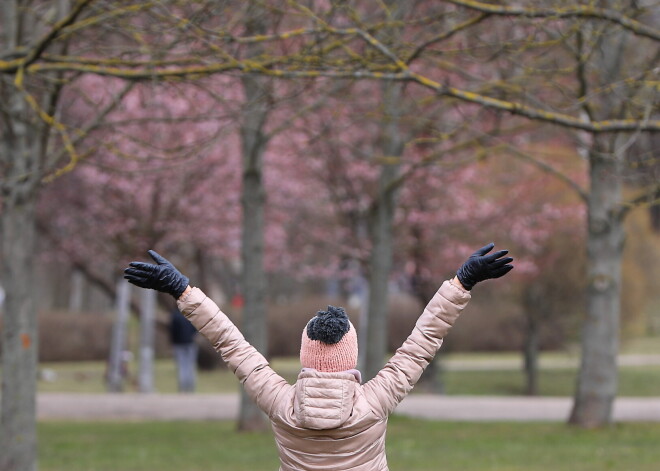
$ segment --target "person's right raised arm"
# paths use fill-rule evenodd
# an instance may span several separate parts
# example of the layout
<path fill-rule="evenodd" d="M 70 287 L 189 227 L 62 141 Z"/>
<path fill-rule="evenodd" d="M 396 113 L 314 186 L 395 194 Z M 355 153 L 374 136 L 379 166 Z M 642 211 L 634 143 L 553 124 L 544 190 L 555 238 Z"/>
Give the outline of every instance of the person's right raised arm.
<path fill-rule="evenodd" d="M 184 315 L 213 346 L 219 353 L 229 368 L 242 383 L 247 393 L 258 405 L 262 410 L 270 416 L 276 397 L 282 392 L 282 388 L 291 387 L 288 383 L 271 368 L 267 360 L 247 341 L 239 330 L 217 305 L 198 288 L 192 288 L 184 292 L 177 302 L 177 306 Z"/>
<path fill-rule="evenodd" d="M 149 253 L 156 264 L 137 262 L 131 262 L 129 267 L 125 271 L 125 278 L 131 283 L 143 288 L 153 289 L 170 294 L 176 299 L 179 310 L 188 318 L 198 331 L 208 339 L 243 385 L 247 393 L 263 411 L 270 415 L 276 398 L 283 388 L 290 387 L 287 382 L 271 369 L 266 359 L 247 341 L 239 330 L 211 299 L 200 290 L 189 285 L 189 279 L 183 275 L 167 260 L 151 249 Z"/>

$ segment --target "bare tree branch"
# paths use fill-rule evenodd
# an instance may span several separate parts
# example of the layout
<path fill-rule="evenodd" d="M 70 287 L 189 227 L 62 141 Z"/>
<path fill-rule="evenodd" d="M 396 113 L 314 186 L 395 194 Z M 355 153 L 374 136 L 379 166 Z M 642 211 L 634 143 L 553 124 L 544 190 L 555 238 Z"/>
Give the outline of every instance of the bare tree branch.
<path fill-rule="evenodd" d="M 5 73 L 14 73 L 38 60 L 43 52 L 62 31 L 64 28 L 72 24 L 80 14 L 93 0 L 78 0 L 66 17 L 55 23 L 49 31 L 38 40 L 35 43 L 29 50 L 25 50 L 20 58 L 7 61 L 0 61 L 0 70 Z"/>
<path fill-rule="evenodd" d="M 448 39 L 457 33 L 479 23 L 489 17 L 489 14 L 482 14 L 465 21 L 455 26 L 451 29 L 431 38 L 417 47 L 413 53 L 407 58 L 406 62 L 409 64 L 417 58 L 425 49 L 434 44 Z"/>
<path fill-rule="evenodd" d="M 116 108 L 121 101 L 135 85 L 133 82 L 128 82 L 118 94 L 114 96 L 111 102 L 98 113 L 94 120 L 82 129 L 74 130 L 76 137 L 71 140 L 71 145 L 75 147 L 92 131 L 104 123 L 105 118 Z M 65 148 L 52 159 L 53 162 L 58 162 L 63 156 L 63 154 L 68 152 L 71 158 L 69 162 L 63 167 L 55 171 L 50 175 L 44 177 L 43 181 L 47 183 L 70 171 L 75 167 L 81 156 L 76 153 L 71 153 Z"/>
<path fill-rule="evenodd" d="M 544 172 L 549 174 L 563 182 L 571 189 L 586 203 L 588 200 L 588 194 L 586 190 L 582 188 L 579 184 L 562 172 L 556 169 L 547 163 L 535 158 L 534 156 L 517 148 L 517 147 L 507 143 L 502 143 L 502 147 L 513 156 L 535 166 Z"/>
<path fill-rule="evenodd" d="M 624 202 L 618 215 L 620 218 L 624 218 L 631 210 L 643 206 L 652 206 L 660 203 L 660 183 L 656 183 L 656 184 L 641 192 L 629 200 Z"/>
<path fill-rule="evenodd" d="M 270 59 L 265 65 L 255 62 L 233 61 L 202 66 L 178 67 L 156 70 L 149 68 L 128 68 L 97 65 L 65 63 L 40 63 L 29 66 L 28 71 L 32 73 L 49 70 L 67 70 L 120 78 L 128 80 L 181 79 L 199 78 L 217 73 L 234 71 L 280 78 L 310 78 L 327 77 L 339 79 L 367 79 L 403 81 L 415 82 L 435 92 L 440 96 L 446 96 L 500 111 L 504 111 L 531 119 L 555 124 L 563 127 L 588 131 L 593 133 L 639 131 L 660 131 L 660 120 L 653 120 L 619 119 L 596 121 L 589 121 L 559 112 L 549 111 L 514 101 L 504 100 L 441 84 L 423 75 L 411 71 L 398 59 L 397 64 L 406 67 L 402 72 L 388 72 L 364 70 L 291 70 L 270 68 L 280 59 Z"/>
<path fill-rule="evenodd" d="M 615 10 L 584 5 L 578 5 L 563 7 L 557 7 L 549 9 L 537 9 L 518 6 L 511 6 L 490 4 L 482 2 L 470 0 L 446 0 L 450 3 L 492 15 L 515 16 L 522 16 L 532 18 L 583 18 L 598 19 L 611 22 L 619 25 L 637 35 L 646 37 L 656 41 L 660 41 L 660 30 L 653 28 L 635 20 Z"/>

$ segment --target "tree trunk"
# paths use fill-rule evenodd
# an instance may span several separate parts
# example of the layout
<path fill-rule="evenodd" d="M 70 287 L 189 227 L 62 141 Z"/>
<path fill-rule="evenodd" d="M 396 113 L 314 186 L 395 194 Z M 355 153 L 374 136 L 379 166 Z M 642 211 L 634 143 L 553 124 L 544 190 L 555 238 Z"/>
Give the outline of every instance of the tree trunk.
<path fill-rule="evenodd" d="M 79 270 L 73 269 L 71 276 L 68 308 L 70 312 L 81 312 L 83 309 L 83 303 L 85 288 L 85 278 L 83 273 Z"/>
<path fill-rule="evenodd" d="M 5 204 L 2 210 L 2 239 L 3 285 L 6 291 L 2 339 L 2 392 L 0 442 L 0 471 L 35 470 L 37 440 L 35 427 L 36 419 L 37 339 L 37 327 L 35 301 L 37 295 L 34 291 L 35 212 L 34 199 L 30 194 L 12 204 Z"/>
<path fill-rule="evenodd" d="M 590 189 L 587 202 L 588 210 L 587 233 L 587 296 L 586 319 L 583 327 L 581 361 L 572 411 L 568 422 L 588 429 L 611 424 L 613 403 L 617 392 L 617 362 L 620 310 L 621 269 L 624 238 L 622 194 L 622 164 L 624 151 L 620 149 L 624 135 L 594 135 L 588 151 Z M 598 72 L 595 87 L 606 87 L 624 78 L 624 61 L 626 50 L 626 36 L 620 29 L 593 39 L 587 29 L 587 41 L 595 42 L 592 67 Z M 617 96 L 608 95 L 601 100 L 597 109 L 589 108 L 585 109 L 591 117 L 604 116 L 615 116 L 624 112 L 625 106 Z M 626 6 L 619 2 L 607 1 L 604 6 L 620 9 Z M 583 93 L 592 93 L 588 88 Z"/>
<path fill-rule="evenodd" d="M 242 265 L 243 269 L 241 279 L 242 292 L 244 299 L 242 326 L 242 332 L 247 340 L 263 355 L 267 355 L 266 314 L 265 302 L 266 292 L 266 283 L 263 262 L 264 193 L 261 170 L 261 154 L 257 161 L 252 161 L 250 166 L 244 169 L 243 180 L 242 205 L 243 210 L 242 255 Z M 246 430 L 263 429 L 266 425 L 263 415 L 256 405 L 247 396 L 242 389 L 241 403 L 238 430 Z"/>
<path fill-rule="evenodd" d="M 37 468 L 36 404 L 37 352 L 38 331 L 37 327 L 34 259 L 36 231 L 35 204 L 39 179 L 40 147 L 41 140 L 38 129 L 34 127 L 24 99 L 13 87 L 12 77 L 2 77 L 3 84 L 0 90 L 8 90 L 0 99 L 3 103 L 5 121 L 0 128 L 0 167 L 5 171 L 0 182 L 2 208 L 0 212 L 0 237 L 2 269 L 2 282 L 6 295 L 3 312 L 2 351 L 2 395 L 0 409 L 0 471 L 31 471 Z M 2 47 L 13 51 L 20 43 L 20 14 L 18 1 L 6 1 L 2 6 L 4 34 L 2 38 Z"/>
<path fill-rule="evenodd" d="M 525 394 L 529 396 L 536 396 L 538 393 L 538 380 L 539 334 L 539 325 L 536 313 L 529 311 L 527 313 L 527 329 L 524 348 L 524 365 L 526 381 L 525 382 Z"/>
<path fill-rule="evenodd" d="M 241 197 L 243 217 L 241 256 L 242 262 L 241 288 L 244 301 L 242 332 L 247 340 L 263 355 L 267 356 L 266 287 L 266 278 L 263 263 L 264 241 L 264 209 L 266 197 L 263 182 L 263 155 L 267 142 L 263 130 L 268 114 L 268 101 L 267 79 L 251 76 L 244 76 L 242 80 L 246 101 L 241 131 L 241 138 L 243 158 L 242 197 Z M 238 429 L 244 431 L 266 429 L 268 425 L 264 415 L 241 389 L 241 402 Z M 263 34 L 263 25 L 257 18 L 247 27 L 250 32 Z"/>
<path fill-rule="evenodd" d="M 35 292 L 36 206 L 39 185 L 42 179 L 50 129 L 46 122 L 32 112 L 22 91 L 17 89 L 14 75 L 0 76 L 0 99 L 3 115 L 0 126 L 0 167 L 2 174 L 0 181 L 0 238 L 2 269 L 2 283 L 7 293 L 3 313 L 2 352 L 2 395 L 0 407 L 0 471 L 32 471 L 37 469 L 36 402 L 38 344 L 38 331 L 35 300 L 39 294 Z M 39 29 L 39 21 L 34 11 L 16 0 L 7 0 L 1 3 L 0 11 L 3 22 L 0 37 L 0 51 L 15 52 L 21 47 L 30 47 L 42 33 Z M 59 87 L 42 82 L 36 88 L 36 101 L 50 111 L 55 107 Z M 68 2 L 60 0 L 50 21 L 59 19 L 64 15 Z"/>
<path fill-rule="evenodd" d="M 569 422 L 587 428 L 602 426 L 611 423 L 613 402 L 617 391 L 617 362 L 620 308 L 621 266 L 624 238 L 624 229 L 621 214 L 622 195 L 620 161 L 614 152 L 606 152 L 613 147 L 603 143 L 607 137 L 598 137 L 589 155 L 591 188 L 588 203 L 588 239 L 587 243 L 588 273 L 587 311 L 582 338 L 582 357 L 573 406 Z"/>
<path fill-rule="evenodd" d="M 414 271 L 411 275 L 411 289 L 412 293 L 422 306 L 426 305 L 438 289 L 438 280 L 432 279 L 425 271 L 427 253 L 423 248 L 423 232 L 420 226 L 413 224 L 410 228 L 410 233 L 414 241 L 409 256 L 414 261 Z M 420 378 L 417 384 L 417 388 L 427 393 L 438 394 L 445 394 L 445 368 L 442 360 L 445 350 L 444 348 L 439 350 Z M 423 206 L 423 202 L 420 202 L 420 211 L 429 210 Z"/>
<path fill-rule="evenodd" d="M 534 396 L 538 394 L 538 362 L 540 346 L 540 318 L 542 309 L 543 297 L 535 285 L 527 286 L 524 298 L 524 304 L 526 327 L 523 351 L 525 379 L 525 394 L 529 396 Z"/>
<path fill-rule="evenodd" d="M 393 222 L 396 206 L 397 191 L 393 183 L 399 174 L 400 162 L 404 147 L 404 143 L 399 127 L 401 95 L 401 84 L 386 82 L 383 88 L 383 103 L 385 119 L 382 130 L 382 151 L 385 161 L 381 167 L 378 195 L 368 222 L 372 245 L 370 256 L 369 279 L 369 291 L 367 331 L 361 334 L 363 342 L 362 347 L 367 350 L 364 355 L 364 366 L 363 377 L 368 380 L 374 377 L 381 368 L 386 355 L 387 340 L 388 285 L 393 255 Z"/>
<path fill-rule="evenodd" d="M 394 195 L 390 194 L 381 194 L 370 223 L 370 229 L 373 246 L 370 255 L 369 300 L 367 305 L 368 311 L 367 331 L 363 335 L 363 348 L 365 348 L 363 378 L 368 380 L 374 377 L 382 367 L 386 352 L 387 342 L 388 284 L 392 261 L 392 223 L 395 206 Z M 382 169 L 380 178 L 382 187 L 391 179 L 397 168 L 386 166 Z"/>

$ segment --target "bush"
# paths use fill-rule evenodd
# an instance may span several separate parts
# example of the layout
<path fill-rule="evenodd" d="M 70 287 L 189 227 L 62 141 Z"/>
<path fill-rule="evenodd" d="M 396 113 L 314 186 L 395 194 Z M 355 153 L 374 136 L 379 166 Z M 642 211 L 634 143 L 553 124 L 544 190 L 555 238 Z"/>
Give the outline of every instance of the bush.
<path fill-rule="evenodd" d="M 443 351 L 504 351 L 521 350 L 524 339 L 524 319 L 520 304 L 516 302 L 515 296 L 499 296 L 496 291 L 483 286 L 445 340 Z M 114 317 L 93 313 L 78 313 L 52 312 L 39 315 L 39 361 L 69 361 L 108 360 Z M 347 300 L 322 296 L 310 295 L 286 302 L 272 303 L 268 306 L 268 357 L 298 357 L 302 330 L 308 321 L 320 310 L 326 308 L 328 304 L 345 307 L 354 326 L 359 330 L 360 321 L 358 309 L 349 307 Z M 424 307 L 416 298 L 405 294 L 396 294 L 391 297 L 389 302 L 387 352 L 393 352 L 407 339 Z M 564 325 L 552 321 L 542 323 L 541 348 L 546 349 L 560 348 L 565 342 Z M 206 339 L 198 335 L 195 339 L 199 346 L 198 367 L 205 370 L 224 367 L 224 362 Z M 159 328 L 156 337 L 156 356 L 168 358 L 171 354 L 167 329 Z M 128 341 L 129 347 L 137 345 L 139 327 L 134 319 Z M 241 310 L 228 308 L 225 312 L 236 325 L 241 326 Z"/>
<path fill-rule="evenodd" d="M 495 284 L 480 286 L 478 294 L 474 296 L 467 307 L 446 339 L 443 347 L 444 351 L 519 351 L 523 349 L 526 337 L 526 321 L 522 304 L 518 301 L 519 296 L 515 294 L 515 287 L 510 291 L 504 290 Z M 566 321 L 561 315 L 541 320 L 539 327 L 539 345 L 542 350 L 554 350 L 564 347 L 569 340 L 566 335 Z"/>
<path fill-rule="evenodd" d="M 443 351 L 510 351 L 522 349 L 525 332 L 525 322 L 520 304 L 516 301 L 515 296 L 500 296 L 496 290 L 492 291 L 485 286 L 480 289 L 479 295 L 474 297 L 457 323 L 445 340 Z M 299 355 L 302 330 L 311 317 L 320 309 L 324 309 L 328 304 L 344 306 L 359 334 L 359 312 L 348 307 L 346 301 L 320 296 L 307 296 L 291 302 L 269 306 L 268 320 L 269 336 L 269 349 L 268 353 L 270 357 L 294 357 Z M 405 294 L 398 294 L 391 297 L 389 303 L 387 348 L 390 353 L 399 348 L 411 332 L 424 307 L 416 298 Z M 564 326 L 554 322 L 544 322 L 541 327 L 541 349 L 557 349 L 565 343 Z M 232 316 L 233 321 L 238 322 L 237 316 Z"/>
<path fill-rule="evenodd" d="M 479 294 L 474 296 L 444 341 L 442 349 L 445 353 L 451 351 L 517 351 L 522 349 L 525 341 L 525 318 L 517 295 L 513 292 L 503 295 L 500 287 L 483 285 L 479 287 Z M 388 342 L 388 351 L 393 352 L 403 343 L 412 330 L 416 321 L 425 306 L 413 297 L 400 295 L 390 299 L 390 308 Z M 565 333 L 566 326 L 562 319 L 549 319 L 540 324 L 540 345 L 543 350 L 562 348 L 567 341 Z"/>
<path fill-rule="evenodd" d="M 343 306 L 360 336 L 359 327 L 360 323 L 359 314 L 359 309 L 349 307 L 347 300 L 319 296 L 308 296 L 286 303 L 278 304 L 269 306 L 268 320 L 269 336 L 269 355 L 274 357 L 293 356 L 299 356 L 302 331 L 309 320 L 315 315 L 317 311 L 325 309 L 328 305 Z M 419 303 L 411 296 L 399 294 L 390 298 L 388 318 L 388 350 L 392 351 L 399 347 L 407 337 L 422 311 Z"/>
<path fill-rule="evenodd" d="M 411 332 L 424 307 L 415 297 L 404 294 L 398 294 L 389 297 L 388 330 L 388 339 L 387 346 L 388 352 L 393 352 L 401 346 Z"/>
<path fill-rule="evenodd" d="M 112 338 L 114 316 L 96 313 L 45 312 L 38 315 L 38 331 L 39 335 L 38 358 L 39 362 L 82 361 L 108 361 Z M 156 357 L 167 357 L 171 356 L 169 340 L 167 329 L 163 329 L 160 323 L 156 326 L 155 351 Z M 137 345 L 139 341 L 139 334 L 129 321 L 127 336 L 127 348 Z M 3 328 L 0 322 L 0 333 Z"/>
<path fill-rule="evenodd" d="M 195 343 L 198 345 L 197 366 L 200 370 L 206 371 L 210 371 L 221 368 L 226 368 L 226 365 L 222 359 L 220 354 L 216 351 L 211 343 L 204 337 L 200 334 L 195 335 Z"/>
<path fill-rule="evenodd" d="M 108 358 L 111 342 L 113 321 L 111 317 L 104 315 L 85 313 L 68 313 L 54 312 L 40 314 L 38 319 L 39 323 L 39 361 L 75 361 L 104 360 Z"/>
<path fill-rule="evenodd" d="M 359 324 L 359 313 L 349 308 L 346 300 L 321 296 L 310 295 L 287 302 L 273 303 L 268 306 L 268 324 L 269 338 L 268 353 L 270 357 L 279 357 L 298 356 L 300 351 L 301 337 L 303 329 L 311 318 L 320 310 L 324 310 L 329 305 L 340 306 L 344 307 L 352 323 L 357 329 Z"/>

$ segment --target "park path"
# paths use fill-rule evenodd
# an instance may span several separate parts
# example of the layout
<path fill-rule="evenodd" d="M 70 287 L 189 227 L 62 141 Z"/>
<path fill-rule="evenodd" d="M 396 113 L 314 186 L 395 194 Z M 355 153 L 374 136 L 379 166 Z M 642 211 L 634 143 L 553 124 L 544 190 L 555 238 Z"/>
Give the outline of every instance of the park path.
<path fill-rule="evenodd" d="M 37 397 L 38 420 L 236 420 L 239 407 L 239 397 L 238 393 L 222 394 L 150 394 L 128 393 L 100 394 L 66 393 L 39 393 Z M 572 397 L 480 396 L 451 396 L 420 394 L 410 394 L 396 409 L 395 414 L 435 420 L 478 421 L 567 421 L 572 404 Z M 614 422 L 660 422 L 660 397 L 637 398 L 631 397 L 616 398 L 613 413 Z M 521 369 L 520 358 L 490 359 L 479 360 L 470 359 L 463 361 L 458 358 L 444 364 L 447 369 L 463 370 L 476 369 Z M 660 365 L 660 354 L 627 354 L 619 356 L 619 366 Z M 541 367 L 548 368 L 576 367 L 577 359 L 547 358 L 541 360 Z"/>
<path fill-rule="evenodd" d="M 37 401 L 38 420 L 115 420 L 119 421 L 162 420 L 233 420 L 237 418 L 239 403 L 239 394 L 141 394 L 135 393 L 97 394 L 39 393 Z M 447 396 L 420 394 L 411 394 L 401 403 L 394 413 L 412 417 L 439 420 L 466 421 L 567 421 L 573 399 L 566 397 L 513 397 L 491 396 Z M 660 398 L 629 398 L 623 397 L 616 400 L 613 414 L 615 422 L 660 422 Z"/>
<path fill-rule="evenodd" d="M 522 354 L 514 357 L 500 358 L 484 358 L 480 359 L 470 358 L 466 359 L 454 358 L 448 358 L 444 360 L 443 367 L 449 370 L 465 371 L 474 370 L 523 370 L 523 361 Z M 618 367 L 653 366 L 660 366 L 660 354 L 620 354 L 617 360 Z M 542 356 L 539 361 L 539 367 L 542 369 L 553 369 L 574 368 L 578 367 L 579 361 L 579 357 L 576 355 L 572 357 L 564 356 L 557 357 L 553 356 Z"/>

